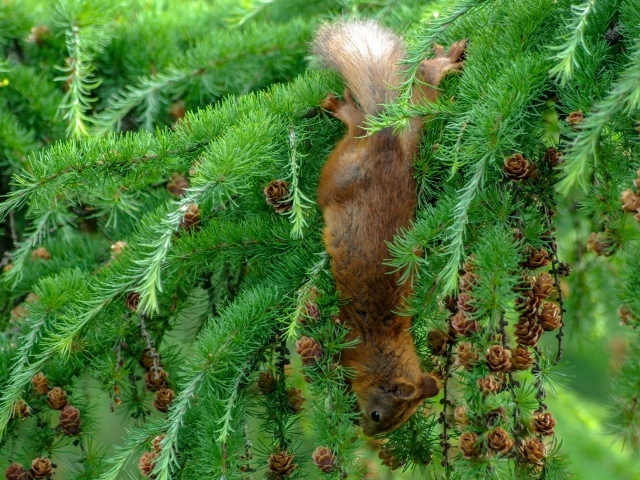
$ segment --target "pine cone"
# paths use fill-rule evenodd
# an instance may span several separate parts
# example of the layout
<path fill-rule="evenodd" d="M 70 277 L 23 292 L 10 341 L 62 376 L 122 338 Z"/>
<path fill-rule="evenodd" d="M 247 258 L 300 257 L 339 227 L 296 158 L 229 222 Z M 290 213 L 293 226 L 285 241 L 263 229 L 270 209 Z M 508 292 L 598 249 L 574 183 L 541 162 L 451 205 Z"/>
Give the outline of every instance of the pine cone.
<path fill-rule="evenodd" d="M 31 476 L 36 479 L 45 479 L 49 477 L 53 474 L 55 470 L 50 459 L 48 458 L 38 457 L 32 461 L 30 472 Z"/>
<path fill-rule="evenodd" d="M 277 213 L 283 213 L 292 209 L 292 201 L 287 199 L 289 195 L 288 189 L 290 185 L 286 180 L 273 180 L 265 187 L 264 192 L 267 204 L 273 206 Z"/>
<path fill-rule="evenodd" d="M 437 330 L 432 330 L 428 332 L 427 339 L 427 343 L 432 354 L 438 356 L 447 356 L 448 347 L 450 342 L 450 338 L 448 334 L 444 332 Z"/>
<path fill-rule="evenodd" d="M 456 422 L 459 426 L 464 426 L 469 425 L 470 421 L 468 416 L 467 413 L 467 408 L 464 406 L 457 406 L 454 411 L 454 418 Z"/>
<path fill-rule="evenodd" d="M 260 392 L 264 395 L 266 395 L 276 390 L 276 381 L 274 377 L 270 371 L 266 371 L 260 373 L 257 380 L 257 385 Z"/>
<path fill-rule="evenodd" d="M 556 424 L 555 420 L 550 412 L 543 413 L 538 411 L 534 413 L 534 415 L 531 421 L 531 426 L 533 430 L 537 435 L 541 435 L 548 436 L 554 435 L 554 428 Z"/>
<path fill-rule="evenodd" d="M 569 264 L 565 262 L 559 262 L 556 269 L 558 274 L 558 275 L 562 276 L 567 277 L 571 274 L 571 268 Z"/>
<path fill-rule="evenodd" d="M 66 405 L 60 412 L 60 426 L 63 432 L 67 435 L 72 436 L 77 436 L 80 432 L 80 411 L 76 408 L 70 405 Z"/>
<path fill-rule="evenodd" d="M 452 317 L 450 322 L 451 326 L 456 333 L 461 336 L 471 336 L 471 334 L 477 332 L 479 329 L 479 325 L 477 321 L 468 319 L 463 311 L 459 311 L 457 314 Z"/>
<path fill-rule="evenodd" d="M 5 471 L 5 476 L 7 480 L 22 480 L 18 478 L 25 472 L 24 467 L 20 464 L 13 462 Z"/>
<path fill-rule="evenodd" d="M 538 178 L 537 168 L 536 168 L 535 164 L 530 164 L 528 160 L 526 160 L 522 154 L 518 153 L 504 159 L 503 170 L 508 178 L 515 181 L 518 181 L 529 178 L 534 180 Z"/>
<path fill-rule="evenodd" d="M 499 345 L 493 345 L 488 348 L 485 355 L 485 359 L 488 369 L 493 372 L 507 372 L 511 370 L 511 359 L 510 361 L 511 354 L 509 350 Z"/>
<path fill-rule="evenodd" d="M 543 157 L 543 162 L 547 163 L 553 168 L 557 166 L 563 162 L 563 154 L 553 147 L 549 147 L 546 151 Z"/>
<path fill-rule="evenodd" d="M 522 318 L 515 324 L 515 334 L 518 344 L 528 346 L 536 346 L 543 332 L 543 328 L 532 318 Z"/>
<path fill-rule="evenodd" d="M 157 391 L 161 389 L 168 388 L 168 381 L 167 383 L 168 373 L 161 368 L 152 368 L 145 373 L 144 378 L 145 384 L 148 390 L 153 391 Z"/>
<path fill-rule="evenodd" d="M 153 438 L 152 443 L 152 447 L 154 452 L 158 454 L 160 453 L 162 449 L 161 444 L 166 435 L 164 433 Z"/>
<path fill-rule="evenodd" d="M 191 230 L 196 228 L 200 223 L 200 213 L 198 205 L 194 203 L 190 203 L 183 207 L 184 215 L 182 220 L 180 223 L 180 227 L 184 230 Z"/>
<path fill-rule="evenodd" d="M 485 425 L 489 428 L 493 427 L 501 423 L 505 420 L 506 414 L 506 409 L 503 407 L 498 407 L 498 408 L 491 410 L 484 415 L 484 421 Z"/>
<path fill-rule="evenodd" d="M 111 258 L 114 260 L 118 258 L 124 251 L 127 245 L 128 244 L 124 241 L 118 241 L 111 245 Z"/>
<path fill-rule="evenodd" d="M 34 250 L 33 250 L 31 255 L 34 260 L 38 259 L 42 260 L 47 261 L 51 259 L 51 256 L 49 252 L 44 247 L 40 247 Z"/>
<path fill-rule="evenodd" d="M 140 458 L 138 465 L 139 469 L 143 477 L 151 477 L 152 472 L 155 465 L 154 463 L 157 455 L 155 452 L 145 452 Z"/>
<path fill-rule="evenodd" d="M 59 387 L 55 387 L 47 393 L 48 399 L 48 403 L 50 407 L 55 410 L 61 410 L 67 403 L 67 399 L 66 392 Z"/>
<path fill-rule="evenodd" d="M 16 405 L 15 405 L 13 414 L 14 418 L 24 419 L 28 418 L 31 412 L 31 410 L 27 405 L 21 398 Z"/>
<path fill-rule="evenodd" d="M 533 294 L 537 297 L 541 299 L 545 299 L 552 295 L 555 291 L 554 283 L 555 282 L 553 277 L 547 273 L 542 273 L 536 277 L 535 277 L 533 285 Z"/>
<path fill-rule="evenodd" d="M 300 413 L 302 410 L 302 406 L 306 399 L 303 395 L 302 390 L 291 387 L 288 391 L 288 401 L 290 409 L 296 414 Z"/>
<path fill-rule="evenodd" d="M 571 126 L 575 126 L 581 123 L 584 119 L 582 110 L 580 108 L 580 110 L 573 112 L 567 117 L 567 121 Z"/>
<path fill-rule="evenodd" d="M 550 260 L 548 252 L 543 248 L 536 250 L 530 250 L 525 266 L 531 269 L 535 269 L 544 267 L 548 265 Z"/>
<path fill-rule="evenodd" d="M 314 464 L 324 473 L 328 473 L 334 471 L 336 458 L 330 449 L 326 447 L 317 447 L 313 453 L 312 456 Z"/>
<path fill-rule="evenodd" d="M 141 366 L 147 370 L 151 369 L 154 365 L 154 357 L 156 360 L 158 368 L 161 366 L 159 360 L 159 356 L 155 348 L 151 346 L 151 349 L 147 348 L 143 351 L 141 356 L 140 361 Z"/>
<path fill-rule="evenodd" d="M 465 272 L 463 276 L 460 277 L 459 288 L 461 292 L 468 292 L 474 287 L 478 285 L 479 279 L 477 274 L 470 270 Z"/>
<path fill-rule="evenodd" d="M 455 358 L 455 364 L 461 366 L 467 370 L 471 368 L 471 364 L 476 362 L 479 358 L 478 352 L 477 352 L 472 344 L 467 342 L 463 342 L 458 344 L 457 350 Z"/>
<path fill-rule="evenodd" d="M 457 299 L 451 295 L 447 295 L 444 299 L 444 305 L 447 310 L 453 314 L 454 314 L 458 312 Z"/>
<path fill-rule="evenodd" d="M 272 453 L 269 458 L 268 463 L 268 468 L 269 472 L 279 475 L 284 476 L 288 476 L 295 470 L 297 466 L 294 462 L 295 455 L 289 454 L 288 450 L 287 450 L 276 453 Z"/>
<path fill-rule="evenodd" d="M 529 463 L 542 466 L 544 464 L 543 459 L 546 458 L 546 447 L 542 441 L 535 437 L 526 438 L 520 445 L 519 450 L 520 455 Z"/>
<path fill-rule="evenodd" d="M 140 294 L 137 292 L 130 291 L 132 292 L 128 292 L 125 299 L 125 303 L 128 309 L 132 311 L 132 312 L 136 312 L 140 301 Z"/>
<path fill-rule="evenodd" d="M 477 311 L 477 307 L 473 305 L 473 300 L 471 296 L 468 292 L 461 291 L 458 298 L 458 310 L 463 312 L 472 313 Z"/>
<path fill-rule="evenodd" d="M 528 370 L 533 364 L 533 359 L 529 350 L 526 346 L 519 345 L 515 350 L 513 350 L 511 361 L 512 365 L 515 370 Z"/>
<path fill-rule="evenodd" d="M 513 439 L 509 435 L 504 429 L 499 427 L 487 433 L 487 442 L 490 449 L 497 453 L 501 455 L 505 455 L 509 453 L 513 447 L 514 443 Z"/>
<path fill-rule="evenodd" d="M 623 204 L 622 209 L 624 211 L 633 213 L 637 212 L 640 207 L 640 198 L 632 190 L 628 189 L 623 191 L 621 195 L 621 200 Z"/>
<path fill-rule="evenodd" d="M 168 388 L 164 388 L 157 391 L 153 402 L 153 406 L 159 411 L 165 413 L 168 411 L 169 407 L 175 396 L 174 391 Z"/>
<path fill-rule="evenodd" d="M 477 385 L 480 390 L 485 394 L 496 394 L 501 390 L 502 386 L 502 381 L 498 378 L 492 375 L 487 376 L 482 378 L 477 379 Z"/>
<path fill-rule="evenodd" d="M 542 328 L 547 331 L 551 331 L 556 329 L 560 327 L 561 323 L 561 318 L 560 309 L 556 303 L 550 302 L 545 302 L 542 307 L 541 312 L 540 310 L 538 321 Z"/>
<path fill-rule="evenodd" d="M 470 432 L 463 432 L 459 438 L 458 447 L 462 455 L 466 459 L 470 459 L 474 458 L 478 456 L 480 452 L 480 447 L 477 441 L 477 434 Z"/>
<path fill-rule="evenodd" d="M 389 467 L 391 470 L 395 470 L 404 464 L 396 458 L 393 453 L 391 449 L 384 447 L 379 450 L 378 456 L 381 460 L 382 465 Z"/>
<path fill-rule="evenodd" d="M 185 177 L 178 173 L 174 172 L 170 181 L 166 185 L 167 191 L 171 194 L 176 197 L 180 197 L 184 195 L 185 191 L 189 188 L 189 182 Z"/>
<path fill-rule="evenodd" d="M 534 317 L 537 313 L 542 303 L 542 298 L 536 296 L 533 290 L 528 290 L 521 293 L 521 296 L 516 299 L 516 308 L 521 318 L 529 318 Z"/>
<path fill-rule="evenodd" d="M 298 320 L 301 325 L 307 325 L 307 319 L 315 322 L 321 319 L 321 314 L 317 305 L 311 302 L 306 302 L 304 310 Z"/>
<path fill-rule="evenodd" d="M 598 256 L 611 256 L 614 252 L 615 243 L 609 235 L 605 232 L 592 232 L 588 238 L 587 243 L 587 250 L 592 252 Z"/>
<path fill-rule="evenodd" d="M 314 339 L 310 337 L 302 336 L 296 343 L 296 350 L 300 357 L 304 366 L 310 366 L 315 365 L 322 356 L 322 349 L 320 344 Z"/>

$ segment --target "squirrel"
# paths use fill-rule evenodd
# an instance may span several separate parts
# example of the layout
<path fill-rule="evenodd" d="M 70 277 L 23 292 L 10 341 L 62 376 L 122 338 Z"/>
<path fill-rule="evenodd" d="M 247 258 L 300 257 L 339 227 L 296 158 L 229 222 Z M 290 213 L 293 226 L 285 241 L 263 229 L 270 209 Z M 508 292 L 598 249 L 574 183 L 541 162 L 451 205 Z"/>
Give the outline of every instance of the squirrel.
<path fill-rule="evenodd" d="M 360 423 L 366 436 L 388 432 L 404 424 L 425 399 L 437 395 L 441 386 L 435 377 L 422 371 L 411 331 L 411 317 L 397 313 L 405 306 L 405 301 L 412 293 L 410 282 L 399 283 L 400 274 L 383 264 L 389 256 L 388 244 L 400 230 L 409 228 L 415 216 L 417 196 L 412 164 L 424 121 L 423 117 L 409 119 L 409 128 L 397 135 L 389 127 L 370 135 L 363 129 L 366 116 L 380 114 L 385 105 L 396 101 L 404 67 L 400 64 L 405 52 L 403 40 L 393 32 L 370 19 L 326 24 L 319 29 L 311 48 L 324 65 L 337 71 L 344 79 L 346 86 L 342 101 L 330 93 L 322 103 L 321 107 L 346 124 L 348 130 L 329 157 L 321 172 L 318 190 L 318 201 L 324 220 L 323 240 L 331 258 L 332 271 L 341 300 L 339 319 L 349 329 L 348 340 L 360 339 L 355 347 L 343 350 L 340 361 L 343 366 L 354 370 L 354 377 L 347 381 L 357 397 L 356 408 L 361 414 Z M 417 73 L 418 82 L 413 89 L 413 102 L 434 101 L 439 93 L 436 87 L 447 72 L 460 72 L 466 43 L 462 40 L 452 45 L 446 54 L 442 46 L 435 45 L 435 58 L 422 60 Z"/>

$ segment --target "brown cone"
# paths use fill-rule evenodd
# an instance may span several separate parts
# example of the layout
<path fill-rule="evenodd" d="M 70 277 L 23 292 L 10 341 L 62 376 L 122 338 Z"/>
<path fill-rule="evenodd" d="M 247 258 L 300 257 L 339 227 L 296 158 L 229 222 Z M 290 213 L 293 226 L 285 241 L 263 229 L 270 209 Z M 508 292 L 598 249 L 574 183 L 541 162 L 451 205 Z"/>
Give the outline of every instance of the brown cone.
<path fill-rule="evenodd" d="M 39 372 L 33 376 L 31 381 L 34 392 L 39 395 L 46 395 L 49 390 L 46 377 L 43 372 Z"/>
<path fill-rule="evenodd" d="M 289 454 L 288 450 L 287 450 L 271 454 L 268 461 L 268 468 L 269 472 L 279 475 L 284 476 L 288 476 L 295 470 L 297 466 L 294 462 L 295 455 Z"/>
<path fill-rule="evenodd" d="M 191 230 L 196 228 L 200 223 L 200 213 L 198 205 L 194 203 L 190 203 L 184 207 L 184 215 L 182 220 L 180 223 L 180 227 L 184 230 Z"/>
<path fill-rule="evenodd" d="M 473 363 L 474 363 L 479 359 L 479 355 L 475 348 L 471 343 L 466 342 L 462 342 L 458 344 L 455 359 L 455 364 L 461 366 L 466 369 L 470 369 Z"/>
<path fill-rule="evenodd" d="M 53 468 L 51 460 L 48 458 L 38 457 L 32 461 L 30 472 L 31 476 L 36 479 L 45 479 L 49 477 L 54 473 L 55 469 Z"/>
<path fill-rule="evenodd" d="M 122 254 L 127 246 L 126 242 L 120 240 L 111 245 L 111 258 L 115 260 L 116 259 Z"/>
<path fill-rule="evenodd" d="M 5 476 L 7 480 L 18 480 L 21 475 L 25 473 L 24 467 L 20 464 L 13 462 L 5 471 Z"/>
<path fill-rule="evenodd" d="M 134 312 L 137 310 L 140 300 L 140 294 L 137 292 L 130 291 L 132 292 L 128 292 L 125 299 L 125 303 L 128 309 Z"/>
<path fill-rule="evenodd" d="M 454 411 L 454 418 L 456 422 L 459 426 L 464 426 L 469 425 L 470 421 L 468 416 L 467 414 L 467 410 L 465 406 L 457 406 Z"/>
<path fill-rule="evenodd" d="M 466 459 L 471 459 L 478 456 L 480 452 L 480 449 L 477 440 L 477 434 L 470 432 L 463 432 L 459 438 L 458 447 L 462 455 Z"/>
<path fill-rule="evenodd" d="M 515 370 L 528 370 L 533 364 L 533 359 L 529 350 L 526 346 L 519 345 L 516 349 L 512 350 L 512 356 L 511 361 L 512 365 Z"/>
<path fill-rule="evenodd" d="M 459 286 L 460 291 L 465 293 L 469 291 L 474 287 L 478 285 L 478 278 L 477 274 L 470 270 L 466 271 L 464 275 L 460 277 Z"/>
<path fill-rule="evenodd" d="M 529 178 L 532 173 L 535 169 L 535 166 L 530 164 L 521 153 L 517 153 L 509 157 L 505 158 L 503 166 L 503 171 L 509 179 L 517 181 Z"/>
<path fill-rule="evenodd" d="M 48 399 L 48 403 L 50 407 L 55 410 L 59 410 L 63 408 L 67 403 L 66 392 L 59 387 L 55 387 L 47 393 Z"/>
<path fill-rule="evenodd" d="M 542 328 L 546 331 L 551 331 L 556 329 L 560 327 L 561 323 L 561 318 L 560 309 L 558 305 L 552 302 L 545 302 L 542 307 L 541 311 L 540 311 L 538 320 Z"/>
<path fill-rule="evenodd" d="M 427 343 L 432 354 L 438 356 L 446 356 L 448 348 L 450 342 L 450 338 L 448 334 L 439 330 L 432 330 L 428 332 L 427 339 Z"/>
<path fill-rule="evenodd" d="M 267 204 L 273 206 L 277 213 L 283 213 L 292 209 L 292 201 L 286 198 L 290 195 L 288 190 L 290 183 L 284 180 L 273 180 L 265 187 L 264 192 Z"/>
<path fill-rule="evenodd" d="M 488 428 L 493 427 L 501 423 L 505 420 L 506 416 L 506 409 L 503 407 L 498 407 L 498 408 L 491 410 L 484 415 L 484 422 Z"/>
<path fill-rule="evenodd" d="M 603 256 L 607 257 L 612 255 L 614 251 L 615 244 L 610 236 L 605 232 L 592 232 L 587 240 L 587 250 L 592 252 L 598 256 Z"/>
<path fill-rule="evenodd" d="M 493 372 L 507 372 L 511 370 L 511 359 L 510 361 L 511 354 L 509 350 L 499 345 L 493 345 L 488 348 L 485 354 L 485 359 L 488 369 Z"/>
<path fill-rule="evenodd" d="M 472 320 L 468 319 L 464 311 L 460 311 L 451 318 L 451 326 L 456 333 L 461 336 L 470 336 L 474 333 L 478 331 L 479 325 L 477 321 Z"/>
<path fill-rule="evenodd" d="M 391 470 L 395 470 L 401 466 L 402 466 L 402 462 L 399 461 L 393 454 L 392 450 L 388 448 L 382 447 L 379 452 L 378 456 L 381 460 L 382 465 L 389 467 Z"/>
<path fill-rule="evenodd" d="M 154 467 L 154 463 L 157 455 L 155 452 L 145 452 L 140 458 L 138 465 L 139 469 L 143 477 L 150 477 Z"/>
<path fill-rule="evenodd" d="M 542 441 L 535 437 L 526 438 L 520 445 L 519 450 L 520 456 L 529 463 L 542 466 L 544 463 L 543 461 L 546 456 L 546 447 Z"/>
<path fill-rule="evenodd" d="M 310 366 L 315 365 L 322 356 L 322 349 L 320 344 L 314 339 L 310 337 L 302 336 L 296 343 L 296 350 L 300 357 L 304 366 Z"/>
<path fill-rule="evenodd" d="M 566 119 L 570 126 L 575 126 L 579 124 L 583 121 L 583 113 L 581 109 L 580 110 L 573 112 L 572 111 Z"/>
<path fill-rule="evenodd" d="M 161 443 L 165 437 L 166 436 L 164 433 L 153 438 L 152 443 L 152 447 L 154 452 L 158 454 L 161 452 L 162 446 L 161 448 Z"/>
<path fill-rule="evenodd" d="M 556 422 L 550 412 L 535 412 L 533 417 L 531 421 L 531 426 L 534 432 L 539 435 L 549 436 L 554 435 L 554 429 Z"/>
<path fill-rule="evenodd" d="M 543 332 L 543 328 L 536 322 L 534 318 L 522 318 L 515 324 L 515 334 L 518 344 L 528 346 L 536 346 Z"/>
<path fill-rule="evenodd" d="M 164 388 L 168 388 L 168 381 L 167 383 L 168 373 L 161 368 L 152 368 L 146 372 L 144 376 L 145 386 L 151 391 L 157 391 Z"/>
<path fill-rule="evenodd" d="M 158 365 L 156 365 L 160 367 L 159 356 L 155 348 L 151 347 L 150 349 L 146 348 L 142 353 L 140 360 L 140 364 L 147 370 L 151 369 L 154 365 L 154 357 Z"/>
<path fill-rule="evenodd" d="M 336 458 L 330 449 L 326 447 L 317 447 L 313 453 L 312 456 L 314 464 L 324 473 L 328 473 L 334 471 Z"/>
<path fill-rule="evenodd" d="M 16 405 L 15 405 L 13 414 L 14 418 L 17 418 L 24 419 L 28 418 L 31 412 L 31 410 L 27 405 L 21 398 Z"/>
<path fill-rule="evenodd" d="M 184 100 L 178 100 L 171 105 L 169 109 L 169 115 L 176 121 L 184 118 L 187 109 Z"/>
<path fill-rule="evenodd" d="M 181 197 L 189 187 L 189 183 L 187 179 L 183 176 L 176 172 L 174 172 L 170 181 L 166 184 L 167 191 L 171 194 L 176 197 Z"/>
<path fill-rule="evenodd" d="M 67 435 L 72 436 L 77 436 L 80 432 L 80 411 L 76 408 L 70 405 L 66 405 L 60 412 L 60 427 L 63 432 Z"/>
<path fill-rule="evenodd" d="M 535 277 L 533 285 L 533 294 L 537 297 L 541 299 L 545 299 L 552 295 L 555 291 L 554 283 L 555 282 L 553 277 L 547 273 L 542 273 L 536 277 Z"/>
<path fill-rule="evenodd" d="M 537 313 L 541 305 L 543 300 L 539 297 L 534 294 L 533 290 L 527 290 L 522 292 L 520 297 L 516 298 L 516 308 L 521 318 L 527 318 L 534 317 Z"/>
<path fill-rule="evenodd" d="M 623 191 L 621 195 L 622 209 L 624 211 L 633 213 L 637 212 L 640 207 L 640 198 L 632 190 L 628 189 Z"/>
<path fill-rule="evenodd" d="M 509 453 L 513 447 L 514 443 L 513 439 L 510 436 L 504 429 L 499 427 L 495 429 L 488 432 L 486 437 L 488 446 L 491 450 L 501 455 L 505 455 Z"/>
<path fill-rule="evenodd" d="M 457 305 L 459 311 L 470 313 L 477 311 L 477 307 L 473 304 L 473 300 L 470 294 L 465 291 L 461 291 L 458 297 L 458 301 Z"/>
<path fill-rule="evenodd" d="M 553 147 L 549 147 L 546 151 L 543 157 L 543 162 L 547 163 L 553 168 L 557 166 L 563 162 L 563 154 Z"/>
<path fill-rule="evenodd" d="M 291 387 L 288 391 L 288 400 L 289 406 L 292 411 L 297 414 L 302 411 L 302 406 L 306 399 L 303 395 L 302 390 Z"/>
<path fill-rule="evenodd" d="M 49 252 L 44 247 L 40 247 L 32 251 L 32 259 L 38 259 L 42 260 L 47 261 L 51 259 L 51 256 Z"/>
<path fill-rule="evenodd" d="M 548 265 L 550 260 L 548 252 L 544 249 L 539 249 L 537 250 L 530 250 L 525 266 L 531 269 L 541 268 Z"/>
<path fill-rule="evenodd" d="M 266 371 L 260 373 L 257 380 L 257 385 L 259 390 L 262 394 L 266 395 L 274 391 L 276 387 L 276 381 L 274 377 L 270 371 Z"/>
<path fill-rule="evenodd" d="M 298 320 L 302 325 L 306 325 L 308 320 L 314 322 L 320 320 L 321 314 L 318 307 L 315 303 L 311 302 L 307 302 L 304 309 L 302 314 Z"/>
<path fill-rule="evenodd" d="M 169 407 L 175 396 L 175 393 L 170 388 L 164 388 L 157 391 L 153 402 L 153 406 L 159 411 L 165 413 L 168 411 Z"/>
<path fill-rule="evenodd" d="M 496 377 L 492 375 L 487 376 L 482 378 L 477 379 L 477 385 L 480 390 L 485 394 L 495 394 L 499 392 L 502 386 L 502 381 Z"/>

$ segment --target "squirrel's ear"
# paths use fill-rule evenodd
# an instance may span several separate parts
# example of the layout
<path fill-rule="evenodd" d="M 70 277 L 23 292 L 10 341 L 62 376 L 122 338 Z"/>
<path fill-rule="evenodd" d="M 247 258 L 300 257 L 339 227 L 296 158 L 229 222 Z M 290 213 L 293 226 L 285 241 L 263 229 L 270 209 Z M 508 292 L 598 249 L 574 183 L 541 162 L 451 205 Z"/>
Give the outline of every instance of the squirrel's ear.
<path fill-rule="evenodd" d="M 416 386 L 412 385 L 411 383 L 400 382 L 393 385 L 392 391 L 393 395 L 399 398 L 404 400 L 408 400 L 413 398 L 417 395 L 417 390 Z"/>
<path fill-rule="evenodd" d="M 432 375 L 428 374 L 424 374 L 422 378 L 421 391 L 421 398 L 429 398 L 435 396 L 439 393 L 440 387 L 438 382 Z"/>

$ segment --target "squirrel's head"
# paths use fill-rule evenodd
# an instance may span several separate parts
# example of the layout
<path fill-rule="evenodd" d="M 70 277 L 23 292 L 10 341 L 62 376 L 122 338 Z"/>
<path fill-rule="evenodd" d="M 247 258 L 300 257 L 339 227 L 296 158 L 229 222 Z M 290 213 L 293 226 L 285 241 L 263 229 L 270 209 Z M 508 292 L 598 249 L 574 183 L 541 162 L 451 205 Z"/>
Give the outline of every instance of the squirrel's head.
<path fill-rule="evenodd" d="M 358 397 L 357 404 L 362 416 L 360 422 L 365 435 L 370 436 L 394 430 L 407 421 L 425 399 L 437 395 L 439 391 L 439 386 L 437 380 L 429 374 L 423 374 L 418 380 L 412 382 L 403 378 L 371 383 L 363 388 L 353 385 Z"/>

